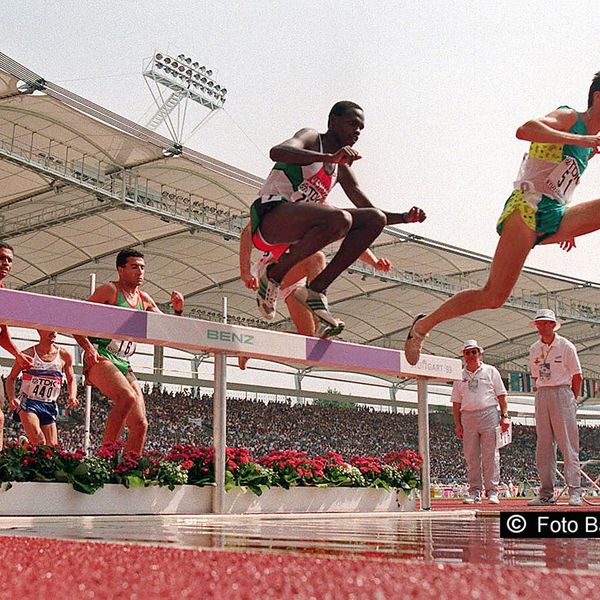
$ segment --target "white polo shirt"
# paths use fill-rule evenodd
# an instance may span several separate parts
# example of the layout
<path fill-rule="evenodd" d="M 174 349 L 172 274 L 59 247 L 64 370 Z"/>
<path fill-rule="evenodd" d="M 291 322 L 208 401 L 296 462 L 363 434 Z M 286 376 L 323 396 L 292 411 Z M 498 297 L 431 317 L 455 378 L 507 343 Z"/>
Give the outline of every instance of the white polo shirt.
<path fill-rule="evenodd" d="M 536 380 L 537 387 L 565 386 L 571 386 L 573 376 L 582 373 L 580 362 L 574 344 L 562 336 L 555 334 L 553 341 L 550 345 L 544 344 L 540 339 L 530 347 L 529 360 L 532 375 Z"/>
<path fill-rule="evenodd" d="M 481 363 L 481 365 L 476 371 L 472 372 L 467 369 L 463 369 L 463 377 L 462 381 L 458 381 L 453 384 L 451 399 L 453 403 L 461 404 L 460 412 L 467 412 L 480 410 L 492 406 L 498 406 L 498 397 L 507 394 L 504 384 L 497 369 L 491 365 Z"/>

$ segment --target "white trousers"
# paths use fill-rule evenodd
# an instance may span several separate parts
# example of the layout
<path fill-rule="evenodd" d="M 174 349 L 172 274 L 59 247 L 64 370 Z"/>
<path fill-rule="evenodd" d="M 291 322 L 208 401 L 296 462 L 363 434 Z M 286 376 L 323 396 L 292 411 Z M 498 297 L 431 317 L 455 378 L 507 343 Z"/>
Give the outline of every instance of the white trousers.
<path fill-rule="evenodd" d="M 467 475 L 470 495 L 481 495 L 484 485 L 487 494 L 496 493 L 500 478 L 500 458 L 498 449 L 496 445 L 496 428 L 499 423 L 499 414 L 497 406 L 492 406 L 476 411 L 461 411 L 461 420 L 463 431 L 463 451 L 467 467 Z"/>

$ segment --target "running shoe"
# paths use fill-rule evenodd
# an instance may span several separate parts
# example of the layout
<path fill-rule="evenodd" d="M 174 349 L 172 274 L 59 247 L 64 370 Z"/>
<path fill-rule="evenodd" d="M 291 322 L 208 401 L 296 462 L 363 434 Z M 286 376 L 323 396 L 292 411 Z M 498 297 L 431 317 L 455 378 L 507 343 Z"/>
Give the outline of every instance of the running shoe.
<path fill-rule="evenodd" d="M 488 495 L 488 501 L 490 504 L 494 504 L 496 505 L 500 504 L 500 502 L 498 494 L 493 492 Z"/>
<path fill-rule="evenodd" d="M 345 325 L 343 321 L 339 321 L 337 327 L 333 327 L 328 324 L 322 323 L 317 334 L 318 338 L 327 338 L 334 337 L 339 335 L 343 332 Z"/>
<path fill-rule="evenodd" d="M 307 287 L 300 287 L 294 291 L 295 298 L 304 306 L 311 311 L 316 318 L 323 324 L 330 327 L 333 330 L 339 330 L 340 333 L 343 328 L 344 323 L 336 319 L 329 310 L 328 306 L 328 302 L 325 294 L 317 292 Z M 326 337 L 337 334 L 333 332 Z"/>
<path fill-rule="evenodd" d="M 477 503 L 480 504 L 481 502 L 481 497 L 479 494 L 475 493 L 474 494 L 470 494 L 463 499 L 463 503 L 466 504 L 473 504 Z"/>
<path fill-rule="evenodd" d="M 404 349 L 405 357 L 409 364 L 414 366 L 418 363 L 423 342 L 426 335 L 419 334 L 415 330 L 415 323 L 426 316 L 424 313 L 417 315 L 412 324 L 404 344 Z"/>
<path fill-rule="evenodd" d="M 546 506 L 555 505 L 557 500 L 552 496 L 549 497 L 545 496 L 536 496 L 531 500 L 526 503 L 530 506 Z"/>
<path fill-rule="evenodd" d="M 256 299 L 259 311 L 265 319 L 271 321 L 274 317 L 276 313 L 276 308 L 280 285 L 278 282 L 274 281 L 268 277 L 269 266 L 259 274 L 259 286 Z"/>
<path fill-rule="evenodd" d="M 582 506 L 583 504 L 583 500 L 581 494 L 577 491 L 573 491 L 570 496 L 568 504 L 571 506 Z"/>

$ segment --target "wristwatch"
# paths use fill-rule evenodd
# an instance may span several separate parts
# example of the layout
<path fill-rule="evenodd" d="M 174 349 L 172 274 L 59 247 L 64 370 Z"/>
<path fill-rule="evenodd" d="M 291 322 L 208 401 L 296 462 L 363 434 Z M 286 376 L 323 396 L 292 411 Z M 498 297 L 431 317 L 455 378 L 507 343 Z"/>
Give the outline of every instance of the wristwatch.
<path fill-rule="evenodd" d="M 510 419 L 510 415 L 507 413 L 501 413 L 501 418 L 503 418 Z"/>

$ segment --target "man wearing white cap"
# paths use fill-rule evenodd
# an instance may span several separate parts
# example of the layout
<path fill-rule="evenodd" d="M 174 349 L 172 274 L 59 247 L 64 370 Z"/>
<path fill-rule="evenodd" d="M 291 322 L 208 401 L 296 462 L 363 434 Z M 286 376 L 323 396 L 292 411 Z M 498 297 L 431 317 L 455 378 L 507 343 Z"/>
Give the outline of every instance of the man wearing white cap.
<path fill-rule="evenodd" d="M 469 487 L 469 493 L 463 503 L 470 504 L 481 502 L 484 483 L 489 503 L 499 504 L 497 487 L 500 479 L 500 457 L 496 442 L 496 428 L 500 422 L 504 432 L 509 426 L 509 419 L 505 387 L 497 369 L 491 365 L 484 364 L 481 359 L 483 350 L 475 340 L 467 340 L 464 344 L 462 353 L 466 364 L 462 380 L 454 383 L 452 391 L 453 412 L 457 437 L 463 440 L 463 451 L 467 467 L 467 475 Z"/>
<path fill-rule="evenodd" d="M 539 331 L 540 339 L 531 346 L 529 356 L 532 376 L 535 382 L 535 413 L 537 438 L 536 457 L 536 464 L 541 484 L 538 496 L 528 503 L 534 506 L 542 506 L 555 504 L 554 491 L 556 460 L 556 443 L 564 456 L 564 477 L 570 493 L 569 505 L 578 506 L 582 504 L 580 489 L 581 483 L 579 456 L 579 435 L 576 417 L 577 405 L 576 399 L 580 392 L 582 381 L 581 367 L 575 346 L 569 340 L 555 333 L 561 327 L 551 309 L 539 309 L 531 325 Z"/>

